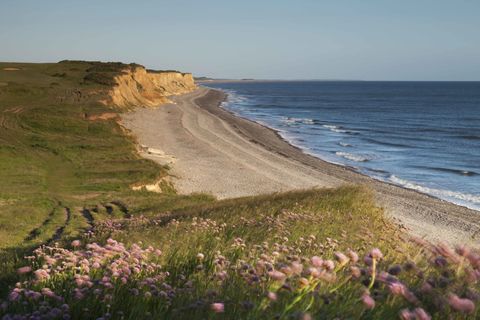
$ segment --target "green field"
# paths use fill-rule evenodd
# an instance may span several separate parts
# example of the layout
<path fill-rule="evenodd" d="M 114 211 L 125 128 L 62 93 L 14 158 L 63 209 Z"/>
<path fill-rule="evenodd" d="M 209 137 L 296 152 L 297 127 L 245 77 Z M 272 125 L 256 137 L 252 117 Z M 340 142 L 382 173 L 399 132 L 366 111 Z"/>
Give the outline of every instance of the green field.
<path fill-rule="evenodd" d="M 359 319 L 426 319 L 425 310 L 435 319 L 477 319 L 476 302 L 479 298 L 480 254 L 460 247 L 456 252 L 444 246 L 434 246 L 418 240 L 414 243 L 376 207 L 370 191 L 360 186 L 350 186 L 329 190 L 311 190 L 219 201 L 208 195 L 177 195 L 172 186 L 166 186 L 163 193 L 131 190 L 133 185 L 156 181 L 168 175 L 168 169 L 138 156 L 134 139 L 113 119 L 92 121 L 90 116 L 123 111 L 98 102 L 112 84 L 113 77 L 132 65 L 92 62 L 66 61 L 54 64 L 0 63 L 0 314 L 31 314 L 48 319 L 139 319 L 171 318 L 176 319 Z"/>

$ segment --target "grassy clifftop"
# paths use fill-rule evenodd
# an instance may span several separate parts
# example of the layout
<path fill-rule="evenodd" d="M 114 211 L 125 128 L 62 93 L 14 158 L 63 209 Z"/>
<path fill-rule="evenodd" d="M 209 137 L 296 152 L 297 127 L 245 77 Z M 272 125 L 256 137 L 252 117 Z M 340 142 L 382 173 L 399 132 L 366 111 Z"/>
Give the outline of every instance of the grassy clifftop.
<path fill-rule="evenodd" d="M 245 319 L 385 319 L 476 318 L 479 295 L 480 254 L 464 247 L 454 251 L 444 246 L 434 246 L 419 240 L 415 244 L 394 225 L 384 218 L 381 210 L 376 207 L 368 190 L 355 186 L 331 190 L 314 190 L 219 201 L 207 195 L 181 196 L 165 181 L 163 194 L 131 189 L 132 185 L 157 181 L 168 174 L 168 169 L 138 156 L 133 138 L 116 122 L 118 109 L 98 102 L 117 76 L 138 66 L 76 61 L 66 61 L 56 64 L 26 64 L 0 63 L 0 222 L 0 317 L 11 320 L 15 314 L 24 315 L 26 319 L 204 319 L 208 318 Z"/>
<path fill-rule="evenodd" d="M 108 201 L 115 201 L 131 192 L 130 185 L 138 182 L 155 180 L 165 174 L 165 170 L 152 162 L 141 158 L 137 155 L 134 142 L 117 123 L 115 118 L 105 121 L 90 121 L 94 116 L 112 112 L 113 106 L 105 106 L 98 102 L 102 97 L 106 85 L 90 81 L 88 75 L 101 74 L 102 79 L 112 79 L 124 70 L 138 66 L 113 63 L 68 62 L 53 64 L 26 64 L 0 63 L 0 180 L 0 247 L 6 248 L 19 245 L 40 243 L 53 237 L 58 238 L 58 233 L 75 233 L 79 228 L 87 226 L 89 222 L 81 213 L 82 207 L 99 205 L 105 212 Z M 117 211 L 118 206 L 109 204 Z"/>

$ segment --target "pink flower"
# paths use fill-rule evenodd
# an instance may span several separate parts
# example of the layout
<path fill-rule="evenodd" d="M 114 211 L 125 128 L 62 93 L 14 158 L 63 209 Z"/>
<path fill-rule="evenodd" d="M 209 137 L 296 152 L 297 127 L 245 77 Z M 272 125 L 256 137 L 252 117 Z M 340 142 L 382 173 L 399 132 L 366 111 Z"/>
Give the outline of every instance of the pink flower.
<path fill-rule="evenodd" d="M 44 296 L 52 298 L 56 298 L 57 297 L 55 293 L 48 288 L 43 288 L 42 287 L 41 292 Z"/>
<path fill-rule="evenodd" d="M 34 272 L 35 276 L 37 280 L 42 281 L 40 280 L 48 279 L 50 277 L 47 271 L 43 269 L 39 269 L 35 271 Z"/>
<path fill-rule="evenodd" d="M 389 288 L 391 293 L 394 295 L 404 295 L 406 289 L 404 285 L 400 283 L 396 282 L 389 284 Z"/>
<path fill-rule="evenodd" d="M 352 266 L 350 269 L 352 277 L 356 279 L 360 278 L 361 274 L 361 270 L 357 267 L 356 266 Z"/>
<path fill-rule="evenodd" d="M 297 275 L 301 274 L 303 270 L 303 265 L 301 263 L 297 262 L 292 262 L 291 267 L 292 272 Z"/>
<path fill-rule="evenodd" d="M 399 314 L 400 318 L 400 319 L 405 320 L 415 320 L 415 314 L 408 309 L 402 309 Z"/>
<path fill-rule="evenodd" d="M 334 269 L 335 267 L 335 263 L 331 260 L 327 260 L 323 262 L 323 266 L 326 267 L 324 268 L 330 271 Z"/>
<path fill-rule="evenodd" d="M 277 299 L 277 294 L 273 292 L 268 292 L 267 296 L 269 300 L 270 299 L 272 301 L 276 301 Z"/>
<path fill-rule="evenodd" d="M 469 313 L 467 314 L 473 313 L 475 309 L 475 305 L 470 299 L 466 299 L 460 298 L 456 295 L 454 294 L 450 294 L 447 300 L 450 306 L 457 311 L 464 313 Z"/>
<path fill-rule="evenodd" d="M 223 313 L 224 311 L 224 304 L 222 303 L 213 303 L 212 305 L 211 303 L 211 308 L 213 312 L 218 313 Z"/>
<path fill-rule="evenodd" d="M 280 281 L 284 281 L 286 277 L 286 275 L 279 271 L 276 270 L 268 272 L 268 274 L 273 280 Z"/>
<path fill-rule="evenodd" d="M 348 263 L 349 262 L 349 258 L 347 256 L 340 252 L 336 252 L 335 255 L 335 259 L 342 265 L 344 265 Z"/>
<path fill-rule="evenodd" d="M 359 259 L 359 257 L 357 253 L 355 251 L 349 250 L 347 253 L 348 256 L 352 262 L 353 263 L 357 263 Z"/>
<path fill-rule="evenodd" d="M 375 301 L 368 293 L 364 293 L 362 296 L 362 301 L 364 305 L 367 309 L 373 309 L 375 306 Z"/>
<path fill-rule="evenodd" d="M 383 255 L 379 248 L 375 248 L 371 250 L 370 255 L 371 258 L 377 260 L 381 260 L 383 257 Z"/>
<path fill-rule="evenodd" d="M 431 320 L 431 316 L 422 308 L 416 308 L 414 311 L 414 313 L 416 317 L 417 320 Z"/>
<path fill-rule="evenodd" d="M 321 267 L 323 263 L 323 259 L 321 259 L 321 258 L 317 256 L 313 256 L 311 259 L 311 264 L 316 267 Z"/>
<path fill-rule="evenodd" d="M 17 274 L 21 275 L 24 274 L 28 273 L 32 271 L 32 268 L 29 266 L 25 266 L 23 267 L 22 267 L 18 269 L 17 270 Z"/>
<path fill-rule="evenodd" d="M 78 247 L 80 247 L 81 243 L 80 240 L 74 240 L 71 242 L 71 246 L 75 248 Z"/>

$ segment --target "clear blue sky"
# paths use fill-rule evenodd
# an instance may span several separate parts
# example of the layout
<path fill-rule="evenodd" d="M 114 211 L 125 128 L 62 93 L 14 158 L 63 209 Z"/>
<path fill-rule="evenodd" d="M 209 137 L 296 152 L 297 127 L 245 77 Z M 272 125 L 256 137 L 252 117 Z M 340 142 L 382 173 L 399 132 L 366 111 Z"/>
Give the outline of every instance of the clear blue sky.
<path fill-rule="evenodd" d="M 57 61 L 63 59 L 76 59 L 136 62 L 151 68 L 166 68 L 192 72 L 196 75 L 236 78 L 406 80 L 480 80 L 480 0 L 327 0 L 246 0 L 238 1 L 190 0 L 149 1 L 95 0 L 62 1 L 44 0 L 0 0 L 0 61 Z"/>

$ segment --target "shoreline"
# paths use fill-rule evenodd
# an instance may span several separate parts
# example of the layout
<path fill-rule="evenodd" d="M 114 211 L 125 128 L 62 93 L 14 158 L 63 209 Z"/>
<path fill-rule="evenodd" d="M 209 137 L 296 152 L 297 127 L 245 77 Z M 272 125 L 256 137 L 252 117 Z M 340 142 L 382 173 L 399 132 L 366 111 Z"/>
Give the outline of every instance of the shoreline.
<path fill-rule="evenodd" d="M 380 181 L 358 172 L 349 167 L 328 162 L 313 155 L 306 153 L 300 148 L 289 143 L 275 130 L 264 125 L 239 116 L 219 106 L 227 96 L 223 91 L 202 87 L 192 93 L 173 98 L 175 104 L 165 105 L 157 109 L 139 109 L 124 116 L 123 124 L 137 136 L 141 144 L 154 148 L 164 150 L 166 154 L 171 154 L 176 160 L 170 163 L 173 175 L 178 177 L 175 184 L 181 193 L 202 192 L 212 193 L 219 198 L 227 198 L 285 191 L 295 189 L 303 189 L 323 187 L 336 187 L 347 184 L 356 184 L 365 185 L 374 191 L 377 204 L 385 209 L 386 213 L 397 222 L 407 227 L 412 234 L 435 241 L 442 240 L 452 243 L 479 243 L 475 236 L 479 233 L 478 212 L 423 193 L 387 182 Z M 144 153 L 144 156 L 165 165 L 165 160 Z M 199 155 L 190 155 L 197 150 Z"/>
<path fill-rule="evenodd" d="M 205 87 L 211 90 L 218 91 L 222 92 L 225 96 L 225 98 L 219 102 L 218 107 L 224 110 L 229 113 L 234 117 L 240 118 L 245 120 L 256 124 L 263 127 L 267 130 L 271 130 L 276 134 L 278 138 L 282 140 L 287 144 L 301 152 L 306 155 L 311 156 L 317 159 L 325 162 L 331 165 L 337 166 L 342 168 L 346 168 L 354 173 L 359 174 L 367 178 L 396 187 L 415 192 L 419 194 L 427 196 L 437 200 L 441 201 L 457 206 L 470 210 L 477 212 L 480 217 L 480 209 L 472 208 L 462 204 L 453 202 L 425 192 L 411 188 L 406 187 L 399 184 L 385 180 L 378 179 L 365 173 L 361 172 L 354 167 L 344 164 L 338 163 L 324 159 L 319 155 L 307 152 L 305 149 L 292 143 L 285 137 L 281 135 L 281 130 L 271 127 L 267 125 L 248 118 L 221 106 L 222 103 L 228 99 L 228 94 L 220 89 L 215 88 Z M 242 80 L 245 81 L 250 81 L 248 80 Z"/>

